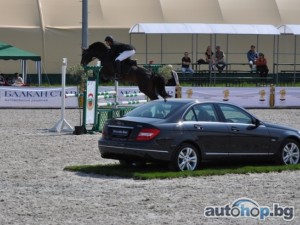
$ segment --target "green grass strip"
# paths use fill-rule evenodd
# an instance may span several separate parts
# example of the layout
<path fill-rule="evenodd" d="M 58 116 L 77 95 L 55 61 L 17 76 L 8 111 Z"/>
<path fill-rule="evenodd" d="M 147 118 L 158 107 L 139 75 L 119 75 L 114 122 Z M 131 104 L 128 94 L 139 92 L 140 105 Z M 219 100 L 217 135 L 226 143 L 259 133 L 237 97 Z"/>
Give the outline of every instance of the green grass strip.
<path fill-rule="evenodd" d="M 262 173 L 278 172 L 287 171 L 291 171 L 300 170 L 300 164 L 294 165 L 240 165 L 232 165 L 212 166 L 204 167 L 199 170 L 195 171 L 185 171 L 175 172 L 169 171 L 167 167 L 155 165 L 150 164 L 142 168 L 136 167 L 128 167 L 122 166 L 118 164 L 110 164 L 102 165 L 86 165 L 68 166 L 64 168 L 64 170 L 82 173 L 101 175 L 108 176 L 113 176 L 126 178 L 130 178 L 139 180 L 156 179 L 167 179 L 189 177 L 209 176 L 231 174 L 239 174 Z"/>

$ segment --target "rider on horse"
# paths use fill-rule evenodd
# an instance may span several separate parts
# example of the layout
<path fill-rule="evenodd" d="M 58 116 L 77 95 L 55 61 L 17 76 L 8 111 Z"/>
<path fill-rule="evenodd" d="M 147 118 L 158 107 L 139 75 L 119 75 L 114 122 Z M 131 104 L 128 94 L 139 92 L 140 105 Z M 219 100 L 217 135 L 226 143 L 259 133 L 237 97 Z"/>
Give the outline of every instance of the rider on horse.
<path fill-rule="evenodd" d="M 132 45 L 128 44 L 126 44 L 115 41 L 113 37 L 111 36 L 107 36 L 105 39 L 106 44 L 109 46 L 110 46 L 112 55 L 114 58 L 116 63 L 117 75 L 119 78 L 122 74 L 122 67 L 121 62 L 126 59 L 131 57 L 131 56 L 135 54 L 135 49 Z"/>

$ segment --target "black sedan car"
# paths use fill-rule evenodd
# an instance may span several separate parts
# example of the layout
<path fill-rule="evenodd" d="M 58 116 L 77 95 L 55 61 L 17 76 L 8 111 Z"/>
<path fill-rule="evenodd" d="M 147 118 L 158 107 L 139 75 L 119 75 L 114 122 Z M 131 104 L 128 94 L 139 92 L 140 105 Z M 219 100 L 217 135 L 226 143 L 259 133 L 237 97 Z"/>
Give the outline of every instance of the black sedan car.
<path fill-rule="evenodd" d="M 283 164 L 295 164 L 299 163 L 300 153 L 300 132 L 294 129 L 261 121 L 242 108 L 235 105 L 223 102 L 202 102 L 192 99 L 169 99 L 165 100 L 157 100 L 148 102 L 136 108 L 128 113 L 123 117 L 109 120 L 105 123 L 101 138 L 97 141 L 102 158 L 116 159 L 123 163 L 127 164 L 160 161 L 167 162 L 173 170 L 196 170 L 202 161 L 218 159 L 235 158 L 245 158 L 256 157 L 262 159 L 263 157 L 268 158 Z"/>

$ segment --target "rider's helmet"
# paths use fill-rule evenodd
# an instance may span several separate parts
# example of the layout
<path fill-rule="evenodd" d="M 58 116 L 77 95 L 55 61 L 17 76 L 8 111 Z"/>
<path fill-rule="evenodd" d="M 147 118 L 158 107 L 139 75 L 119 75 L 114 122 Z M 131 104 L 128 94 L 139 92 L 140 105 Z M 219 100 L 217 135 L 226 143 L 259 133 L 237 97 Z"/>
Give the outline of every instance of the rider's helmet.
<path fill-rule="evenodd" d="M 114 41 L 113 37 L 111 36 L 107 36 L 105 39 L 105 41 L 113 43 Z"/>

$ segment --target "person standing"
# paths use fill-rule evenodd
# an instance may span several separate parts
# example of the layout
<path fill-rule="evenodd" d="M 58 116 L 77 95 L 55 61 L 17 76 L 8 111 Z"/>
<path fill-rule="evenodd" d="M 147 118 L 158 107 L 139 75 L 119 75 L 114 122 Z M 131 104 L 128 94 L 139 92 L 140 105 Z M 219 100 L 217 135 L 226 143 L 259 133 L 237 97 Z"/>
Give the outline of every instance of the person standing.
<path fill-rule="evenodd" d="M 111 36 L 107 36 L 105 39 L 106 44 L 111 48 L 111 52 L 113 57 L 114 57 L 116 63 L 117 75 L 119 78 L 122 74 L 122 67 L 121 62 L 126 59 L 129 58 L 135 54 L 135 47 L 129 44 L 125 44 L 114 40 L 115 39 Z"/>
<path fill-rule="evenodd" d="M 258 54 L 256 50 L 255 51 L 255 46 L 253 45 L 251 45 L 250 49 L 247 53 L 247 57 L 250 69 L 251 69 L 251 73 L 256 70 L 256 64 L 255 66 L 256 61 L 258 58 Z"/>
<path fill-rule="evenodd" d="M 192 74 L 194 73 L 193 69 L 191 67 L 191 60 L 189 56 L 187 55 L 189 55 L 188 52 L 184 52 L 184 57 L 183 55 L 181 62 L 182 60 L 182 73 L 184 76 L 186 72 L 188 72 Z"/>

